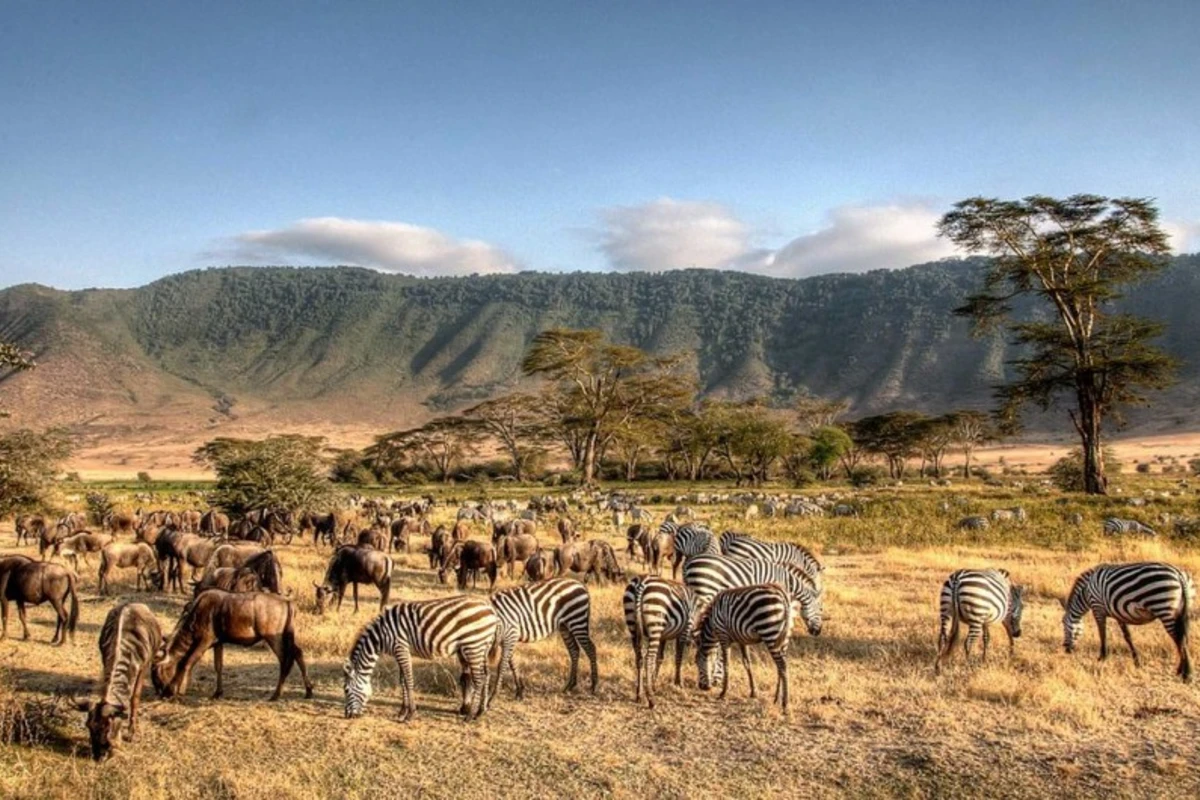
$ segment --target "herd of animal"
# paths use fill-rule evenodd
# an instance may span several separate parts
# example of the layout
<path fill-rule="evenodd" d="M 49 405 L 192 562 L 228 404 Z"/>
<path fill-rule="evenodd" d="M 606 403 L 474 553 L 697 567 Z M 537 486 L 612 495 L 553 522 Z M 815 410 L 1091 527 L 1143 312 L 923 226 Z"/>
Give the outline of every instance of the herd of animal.
<path fill-rule="evenodd" d="M 279 661 L 279 677 L 270 700 L 277 700 L 294 666 L 298 666 L 307 697 L 313 696 L 305 656 L 295 634 L 296 609 L 274 548 L 312 532 L 313 544 L 333 546 L 322 582 L 314 585 L 317 613 L 324 614 L 335 597 L 338 610 L 349 587 L 357 611 L 360 585 L 373 585 L 380 596 L 379 613 L 357 636 L 343 667 L 344 713 L 349 718 L 361 715 L 372 693 L 372 674 L 382 656 L 391 655 L 399 665 L 404 721 L 416 713 L 412 659 L 456 657 L 460 664 L 461 715 L 474 719 L 485 712 L 508 671 L 519 699 L 526 690 L 514 655 L 517 645 L 559 635 L 570 657 L 567 691 L 577 687 L 581 654 L 588 658 L 591 691 L 596 691 L 599 676 L 588 582 L 627 580 L 613 547 L 601 538 L 583 542 L 566 508 L 555 504 L 558 547 L 545 551 L 537 538 L 538 504 L 512 517 L 464 504 L 453 525 L 431 525 L 431 499 L 407 503 L 363 502 L 351 521 L 339 514 L 296 514 L 266 508 L 232 522 L 218 511 L 114 514 L 99 533 L 88 530 L 82 515 L 67 515 L 51 525 L 41 516 L 17 519 L 17 545 L 37 541 L 40 560 L 21 554 L 0 556 L 0 639 L 7 634 L 9 600 L 15 602 L 27 640 L 26 606 L 49 603 L 57 614 L 53 645 L 73 641 L 79 610 L 77 570 L 53 560 L 60 556 L 74 564 L 98 554 L 97 592 L 108 593 L 116 570 L 135 570 L 137 590 L 189 592 L 183 576 L 191 569 L 190 598 L 168 635 L 148 605 L 126 601 L 109 610 L 98 641 L 104 673 L 99 699 L 83 703 L 94 758 L 104 759 L 125 728 L 130 739 L 136 734 L 138 704 L 147 676 L 163 699 L 185 695 L 193 667 L 211 648 L 216 675 L 215 698 L 223 694 L 223 647 L 266 643 Z M 748 678 L 751 698 L 757 694 L 746 648 L 761 643 L 776 666 L 775 702 L 788 709 L 787 651 L 795 623 L 801 620 L 812 637 L 822 633 L 824 566 L 807 547 L 728 531 L 718 535 L 700 522 L 684 523 L 674 514 L 656 526 L 650 513 L 637 507 L 620 509 L 634 520 L 625 531 L 628 560 L 644 567 L 626 582 L 622 605 L 636 666 L 635 698 L 655 707 L 654 688 L 666 645 L 675 642 L 674 683 L 680 686 L 686 648 L 694 645 L 699 689 L 728 688 L 729 650 L 736 645 Z M 1177 674 L 1187 682 L 1192 675 L 1186 637 L 1196 591 L 1188 573 L 1167 563 L 1097 565 L 1078 576 L 1063 606 L 1064 647 L 1073 651 L 1088 612 L 1099 626 L 1101 659 L 1107 657 L 1107 619 L 1115 619 L 1137 663 L 1129 626 L 1161 621 L 1178 650 Z M 966 659 L 979 639 L 986 660 L 992 624 L 1000 623 L 1012 641 L 1021 635 L 1023 592 L 1004 569 L 963 569 L 948 576 L 939 599 L 940 630 L 935 671 L 940 671 L 966 626 Z M 460 595 L 389 604 L 397 550 L 407 552 L 423 538 L 430 567 L 445 584 L 453 573 Z M 490 542 L 470 537 L 478 521 L 491 525 Z M 497 578 L 505 568 L 510 579 L 526 578 L 510 588 L 496 589 Z M 483 577 L 489 594 L 464 593 Z M 672 578 L 660 577 L 670 563 Z"/>

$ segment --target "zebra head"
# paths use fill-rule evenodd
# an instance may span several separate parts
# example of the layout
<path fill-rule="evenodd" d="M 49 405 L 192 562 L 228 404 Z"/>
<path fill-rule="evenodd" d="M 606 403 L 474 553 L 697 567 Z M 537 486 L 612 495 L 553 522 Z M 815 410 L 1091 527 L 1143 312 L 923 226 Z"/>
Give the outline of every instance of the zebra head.
<path fill-rule="evenodd" d="M 810 635 L 815 637 L 820 635 L 822 628 L 823 618 L 822 597 L 820 593 L 807 591 L 800 595 L 800 616 L 804 621 Z"/>
<path fill-rule="evenodd" d="M 1010 590 L 1009 605 L 1008 614 L 1003 623 L 1011 637 L 1015 639 L 1021 637 L 1021 620 L 1023 609 L 1023 589 L 1019 586 L 1012 586 Z"/>
<path fill-rule="evenodd" d="M 1066 653 L 1072 653 L 1083 632 L 1083 615 L 1082 602 L 1078 603 L 1081 608 L 1075 609 L 1077 596 L 1082 598 L 1082 590 L 1081 581 L 1077 581 L 1067 601 L 1060 601 L 1064 611 L 1063 619 L 1064 637 L 1063 645 Z"/>
<path fill-rule="evenodd" d="M 355 666 L 353 660 L 347 660 L 343 666 L 344 680 L 344 712 L 347 719 L 360 717 L 372 693 L 371 676 L 371 669 L 361 669 Z"/>

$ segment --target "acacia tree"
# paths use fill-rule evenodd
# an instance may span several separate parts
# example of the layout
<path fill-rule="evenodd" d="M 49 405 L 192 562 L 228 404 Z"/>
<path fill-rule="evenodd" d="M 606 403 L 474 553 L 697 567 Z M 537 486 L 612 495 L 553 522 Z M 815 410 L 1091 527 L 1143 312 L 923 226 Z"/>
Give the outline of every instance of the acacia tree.
<path fill-rule="evenodd" d="M 571 432 L 578 451 L 578 464 L 585 486 L 594 484 L 599 456 L 617 433 L 631 420 L 641 416 L 651 416 L 678 402 L 680 397 L 688 394 L 688 384 L 671 373 L 678 359 L 654 357 L 638 348 L 606 342 L 602 332 L 595 330 L 551 329 L 536 335 L 522 363 L 524 374 L 549 378 L 555 384 L 557 423 Z"/>
<path fill-rule="evenodd" d="M 972 455 L 975 447 L 995 439 L 997 435 L 991 423 L 989 415 L 980 411 L 964 410 L 951 414 L 951 433 L 953 440 L 962 451 L 964 456 L 963 469 L 963 479 L 969 479 Z"/>
<path fill-rule="evenodd" d="M 849 402 L 845 400 L 833 400 L 818 396 L 806 390 L 801 392 L 794 401 L 794 409 L 799 427 L 802 433 L 810 433 L 820 428 L 832 426 L 840 416 L 848 410 Z"/>
<path fill-rule="evenodd" d="M 216 504 L 231 513 L 242 514 L 255 509 L 280 507 L 295 510 L 327 507 L 332 499 L 332 486 L 328 478 L 328 466 L 324 452 L 324 438 L 295 435 L 279 435 L 260 440 L 220 438 L 208 442 L 196 450 L 193 459 L 214 467 L 218 479 L 214 496 Z"/>
<path fill-rule="evenodd" d="M 525 481 L 525 470 L 531 459 L 544 452 L 544 444 L 550 437 L 547 423 L 548 415 L 544 399 L 530 394 L 517 393 L 486 401 L 464 412 L 464 416 L 479 429 L 497 440 L 511 462 L 514 476 L 517 481 Z"/>
<path fill-rule="evenodd" d="M 1018 426 L 1022 407 L 1030 402 L 1048 410 L 1064 395 L 1072 396 L 1068 414 L 1081 441 L 1085 493 L 1105 494 L 1107 487 L 1102 446 L 1103 424 L 1106 416 L 1121 424 L 1120 407 L 1145 402 L 1143 391 L 1169 386 L 1175 363 L 1149 342 L 1162 333 L 1161 323 L 1110 311 L 1123 286 L 1141 281 L 1161 269 L 1169 249 L 1167 236 L 1158 224 L 1158 209 L 1147 199 L 1077 195 L 1062 199 L 1034 195 L 1015 202 L 977 197 L 962 201 L 938 223 L 939 234 L 969 252 L 994 256 L 983 291 L 970 297 L 955 313 L 974 319 L 978 331 L 1005 321 L 1022 356 L 1013 361 L 1017 379 L 997 389 L 1002 423 L 1011 430 Z M 1053 312 L 1054 322 L 1012 319 L 1012 300 L 1029 296 Z"/>
<path fill-rule="evenodd" d="M 851 433 L 855 440 L 864 450 L 884 456 L 888 464 L 890 476 L 894 479 L 904 478 L 907 459 L 919 454 L 919 443 L 927 417 L 918 412 L 906 411 L 898 411 L 864 418 L 855 422 Z"/>
<path fill-rule="evenodd" d="M 666 418 L 662 450 L 664 462 L 673 480 L 678 465 L 682 467 L 688 480 L 695 481 L 699 480 L 714 454 L 718 433 L 716 416 L 711 403 L 700 403 L 693 406 L 687 406 L 670 409 Z"/>
<path fill-rule="evenodd" d="M 441 482 L 448 482 L 455 469 L 469 456 L 477 452 L 477 446 L 481 437 L 476 425 L 463 417 L 445 417 L 433 420 L 419 428 L 386 434 L 377 438 L 375 444 L 368 448 L 368 455 L 378 467 L 393 469 L 407 460 L 411 463 L 424 460 L 434 471 Z"/>

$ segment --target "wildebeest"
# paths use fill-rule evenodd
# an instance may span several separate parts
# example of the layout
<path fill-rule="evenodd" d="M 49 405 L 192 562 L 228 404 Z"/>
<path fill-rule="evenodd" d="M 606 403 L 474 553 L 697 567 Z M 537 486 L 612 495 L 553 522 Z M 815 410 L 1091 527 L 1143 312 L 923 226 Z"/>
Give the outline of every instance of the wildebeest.
<path fill-rule="evenodd" d="M 110 511 L 104 517 L 102 521 L 102 526 L 107 530 L 112 531 L 114 535 L 124 533 L 132 533 L 138 521 L 136 515 L 128 511 Z"/>
<path fill-rule="evenodd" d="M 25 609 L 27 604 L 36 605 L 49 601 L 56 613 L 56 629 L 50 644 L 59 645 L 66 643 L 68 635 L 74 643 L 74 634 L 78 619 L 79 602 L 76 590 L 76 575 L 69 569 L 53 562 L 37 562 L 19 556 L 0 559 L 0 640 L 7 636 L 8 600 L 16 602 L 25 640 L 29 638 Z M 70 601 L 69 614 L 64 604 L 68 597 Z"/>
<path fill-rule="evenodd" d="M 53 544 L 53 556 L 62 555 L 72 563 L 72 568 L 78 571 L 78 556 L 83 556 L 84 562 L 90 566 L 87 556 L 93 553 L 97 553 L 114 540 L 112 535 L 103 533 L 99 534 L 84 530 L 61 539 Z"/>
<path fill-rule="evenodd" d="M 270 529 L 256 523 L 249 519 L 242 519 L 230 525 L 227 538 L 231 540 L 254 542 L 269 548 L 274 542 L 274 534 Z"/>
<path fill-rule="evenodd" d="M 228 531 L 230 521 L 228 515 L 215 510 L 210 510 L 202 515 L 199 525 L 199 532 L 210 537 L 217 537 L 226 535 Z"/>
<path fill-rule="evenodd" d="M 440 525 L 432 532 L 428 552 L 430 569 L 441 568 L 448 556 L 453 543 L 451 534 L 444 525 Z"/>
<path fill-rule="evenodd" d="M 469 521 L 464 519 L 458 519 L 452 529 L 452 538 L 454 542 L 465 541 L 470 538 L 471 527 Z"/>
<path fill-rule="evenodd" d="M 495 544 L 498 567 L 508 566 L 508 576 L 511 580 L 514 575 L 514 567 L 517 562 L 523 563 L 540 548 L 537 538 L 533 535 L 522 533 L 523 534 L 503 535 Z"/>
<path fill-rule="evenodd" d="M 216 685 L 213 699 L 223 697 L 223 650 L 225 643 L 248 647 L 264 640 L 280 662 L 279 680 L 270 701 L 279 700 L 284 682 L 295 663 L 299 666 L 305 688 L 305 698 L 311 698 L 313 690 L 302 651 L 294 639 L 294 607 L 290 600 L 268 593 L 231 593 L 216 588 L 202 592 L 188 603 L 171 635 L 163 644 L 151 672 L 156 691 L 165 699 L 186 694 L 191 670 L 209 648 L 213 648 Z"/>
<path fill-rule="evenodd" d="M 493 544 L 472 540 L 455 543 L 442 567 L 438 571 L 439 582 L 445 583 L 447 575 L 451 570 L 456 571 L 458 589 L 465 589 L 468 577 L 471 577 L 472 587 L 476 589 L 480 571 L 486 573 L 489 580 L 489 591 L 494 587 L 498 572 L 496 549 Z"/>
<path fill-rule="evenodd" d="M 629 526 L 626 533 L 627 547 L 627 555 L 632 560 L 639 560 L 649 566 L 650 560 L 651 543 L 655 536 L 655 532 L 651 526 L 639 523 L 635 523 Z"/>
<path fill-rule="evenodd" d="M 339 523 L 336 513 L 332 512 L 323 514 L 312 512 L 306 512 L 300 516 L 299 525 L 302 537 L 308 530 L 313 530 L 313 545 L 324 543 L 334 545 L 337 536 Z"/>
<path fill-rule="evenodd" d="M 540 547 L 538 550 L 527 558 L 525 562 L 525 576 L 528 581 L 539 581 L 549 577 L 552 566 L 551 560 Z"/>
<path fill-rule="evenodd" d="M 343 601 L 346 587 L 351 584 L 354 603 L 354 612 L 358 612 L 358 588 L 360 583 L 375 585 L 380 593 L 380 612 L 385 608 L 390 594 L 392 572 L 394 567 L 393 559 L 384 552 L 369 547 L 342 546 L 335 551 L 328 564 L 323 584 L 315 584 L 318 612 L 323 614 L 330 599 L 336 596 L 339 612 Z"/>
<path fill-rule="evenodd" d="M 242 565 L 207 569 L 199 581 L 192 580 L 193 594 L 196 595 L 208 588 L 217 588 L 233 592 L 246 592 L 259 591 L 282 594 L 282 567 L 275 553 L 271 550 L 263 550 L 247 559 Z"/>
<path fill-rule="evenodd" d="M 255 543 L 224 543 L 216 546 L 205 566 L 206 571 L 221 567 L 242 566 L 251 558 L 265 551 L 263 547 Z"/>
<path fill-rule="evenodd" d="M 16 542 L 17 546 L 30 543 L 34 539 L 40 539 L 47 526 L 45 518 L 40 515 L 21 515 L 16 518 L 15 523 Z"/>
<path fill-rule="evenodd" d="M 405 516 L 393 521 L 390 526 L 390 547 L 392 551 L 403 549 L 406 553 L 410 551 L 412 535 L 419 535 L 424 530 L 428 530 L 428 522 L 416 516 Z"/>
<path fill-rule="evenodd" d="M 158 565 L 158 560 L 153 548 L 144 542 L 114 542 L 107 545 L 101 552 L 97 591 L 101 594 L 107 593 L 112 571 L 116 569 L 137 568 L 136 588 L 141 591 L 144 580 L 146 586 L 161 590 L 164 585 L 164 576 Z"/>
<path fill-rule="evenodd" d="M 52 527 L 44 526 L 39 530 L 38 547 L 39 556 L 43 561 L 53 554 L 54 549 L 58 542 L 72 534 L 74 530 L 60 522 Z"/>
<path fill-rule="evenodd" d="M 180 593 L 186 593 L 186 588 L 183 575 L 185 567 L 191 567 L 191 580 L 195 580 L 200 572 L 207 564 L 217 546 L 214 540 L 195 534 L 182 534 L 172 539 L 170 568 L 167 574 L 168 591 L 174 591 L 177 587 Z"/>
<path fill-rule="evenodd" d="M 98 762 L 108 757 L 115 741 L 119 740 L 123 721 L 128 719 L 128 740 L 132 742 L 136 734 L 137 712 L 147 672 L 161 646 L 162 634 L 159 623 L 149 608 L 140 603 L 125 603 L 110 609 L 100 633 L 99 646 L 103 667 L 103 684 L 100 702 L 89 701 L 79 707 L 87 713 L 86 721 L 93 757 Z"/>
<path fill-rule="evenodd" d="M 555 574 L 561 576 L 567 571 L 583 574 L 585 584 L 590 576 L 595 575 L 599 583 L 603 584 L 604 577 L 614 581 L 621 580 L 624 576 L 611 545 L 602 540 L 592 540 L 584 544 L 570 542 L 556 549 L 554 558 Z"/>
<path fill-rule="evenodd" d="M 389 544 L 388 531 L 384 528 L 378 526 L 360 530 L 356 542 L 357 546 L 368 546 L 376 550 L 387 552 Z"/>
<path fill-rule="evenodd" d="M 557 525 L 557 530 L 563 543 L 567 542 L 578 537 L 573 521 L 569 518 L 564 516 L 559 518 Z"/>
<path fill-rule="evenodd" d="M 533 521 L 525 519 L 516 519 L 505 522 L 497 522 L 493 523 L 493 529 L 492 542 L 497 543 L 502 536 L 516 536 L 523 535 L 536 536 L 536 526 Z"/>

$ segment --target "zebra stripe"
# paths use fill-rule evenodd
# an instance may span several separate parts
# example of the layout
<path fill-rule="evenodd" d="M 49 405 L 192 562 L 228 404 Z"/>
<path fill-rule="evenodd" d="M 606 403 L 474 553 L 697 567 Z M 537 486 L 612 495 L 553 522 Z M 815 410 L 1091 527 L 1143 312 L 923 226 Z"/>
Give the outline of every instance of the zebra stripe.
<path fill-rule="evenodd" d="M 811 635 L 816 636 L 820 634 L 822 623 L 822 596 L 806 573 L 800 568 L 791 564 L 775 564 L 762 561 L 731 558 L 718 555 L 700 555 L 688 560 L 684 566 L 684 581 L 696 597 L 697 606 L 703 611 L 718 593 L 730 588 L 772 583 L 782 586 L 793 602 L 799 606 L 800 615 L 804 620 Z"/>
<path fill-rule="evenodd" d="M 589 658 L 592 694 L 596 692 L 598 677 L 596 650 L 590 635 L 590 596 L 586 587 L 578 580 L 567 578 L 553 578 L 497 592 L 491 595 L 490 602 L 500 622 L 501 659 L 492 690 L 494 697 L 507 665 L 512 672 L 516 698 L 524 697 L 524 685 L 513 659 L 513 651 L 517 642 L 526 643 L 545 639 L 557 631 L 562 637 L 570 658 L 569 678 L 565 690 L 576 688 L 580 650 L 586 653 Z"/>
<path fill-rule="evenodd" d="M 461 715 L 478 717 L 486 710 L 488 702 L 487 653 L 497 639 L 500 623 L 491 605 L 485 600 L 463 595 L 435 600 L 400 603 L 389 608 L 365 627 L 358 637 L 344 666 L 345 715 L 349 718 L 360 716 L 372 693 L 371 677 L 380 656 L 390 651 L 398 663 L 402 679 L 403 701 L 403 721 L 411 720 L 415 712 L 414 686 L 412 656 L 427 659 L 457 655 L 464 665 Z"/>
<path fill-rule="evenodd" d="M 823 592 L 822 574 L 824 567 L 812 552 L 800 545 L 787 542 L 770 542 L 757 539 L 750 535 L 733 531 L 726 531 L 720 535 L 719 544 L 721 554 L 730 557 L 758 560 L 781 564 L 792 564 L 800 568 L 808 575 L 818 592 Z"/>
<path fill-rule="evenodd" d="M 1156 531 L 1148 526 L 1135 520 L 1117 518 L 1113 517 L 1104 519 L 1103 528 L 1104 533 L 1108 535 L 1136 534 L 1155 535 Z"/>
<path fill-rule="evenodd" d="M 982 660 L 986 661 L 990 637 L 990 624 L 1001 622 L 1009 638 L 1010 657 L 1013 651 L 1014 639 L 1021 635 L 1020 625 L 1023 606 L 1021 589 L 1012 585 L 1007 571 L 1000 569 L 964 569 L 953 572 L 942 586 L 939 603 L 940 619 L 938 647 L 939 651 L 935 664 L 935 673 L 940 671 L 942 663 L 949 655 L 959 637 L 960 623 L 967 623 L 968 631 L 964 646 L 964 653 L 968 663 L 975 643 L 981 637 L 983 642 Z"/>
<path fill-rule="evenodd" d="M 697 608 L 694 595 L 685 584 L 652 576 L 634 576 L 626 587 L 623 597 L 623 605 L 626 627 L 630 634 L 635 658 L 636 684 L 636 700 L 640 703 L 644 686 L 649 708 L 655 708 L 654 688 L 666 641 L 675 640 L 675 686 L 681 685 L 681 673 L 683 658 L 696 617 Z"/>
<path fill-rule="evenodd" d="M 720 549 L 716 536 L 707 528 L 694 523 L 682 524 L 670 521 L 664 521 L 659 528 L 659 533 L 670 535 L 673 541 L 674 551 L 672 562 L 672 577 L 677 578 L 679 566 L 688 559 L 701 554 L 720 554 Z"/>
<path fill-rule="evenodd" d="M 1063 621 L 1065 650 L 1072 653 L 1082 632 L 1084 615 L 1090 610 L 1096 622 L 1100 639 L 1100 660 L 1107 658 L 1107 618 L 1116 619 L 1136 665 L 1141 665 L 1127 626 L 1147 624 L 1159 619 L 1175 644 L 1179 660 L 1176 672 L 1185 681 L 1190 680 L 1191 670 L 1187 641 L 1190 608 L 1195 599 L 1195 589 L 1191 577 L 1184 571 L 1172 565 L 1160 562 L 1138 562 L 1136 563 L 1099 565 L 1084 572 L 1076 579 L 1065 605 Z"/>
<path fill-rule="evenodd" d="M 715 666 L 718 659 L 723 668 L 721 698 L 725 697 L 728 687 L 728 649 L 732 643 L 739 646 L 750 687 L 750 697 L 756 697 L 756 691 L 746 645 L 759 642 L 765 645 L 776 667 L 777 677 L 775 700 L 785 711 L 788 706 L 788 684 L 786 656 L 793 622 L 792 602 L 787 592 L 777 584 L 765 584 L 726 589 L 715 596 L 700 620 L 696 655 L 700 688 L 707 691 L 716 679 Z"/>

